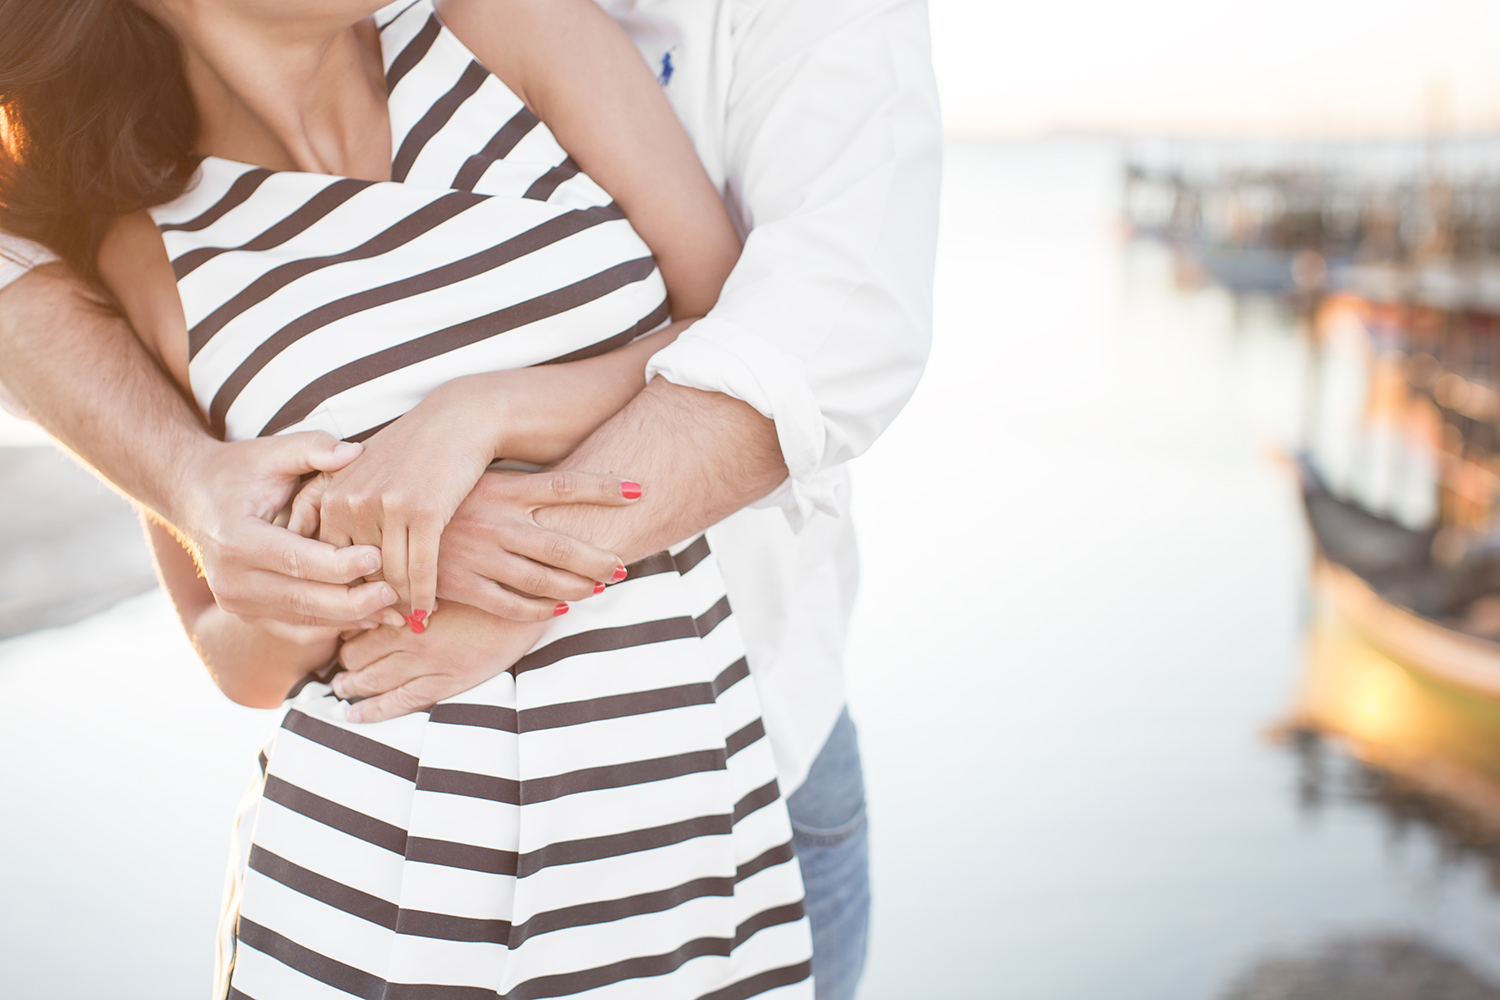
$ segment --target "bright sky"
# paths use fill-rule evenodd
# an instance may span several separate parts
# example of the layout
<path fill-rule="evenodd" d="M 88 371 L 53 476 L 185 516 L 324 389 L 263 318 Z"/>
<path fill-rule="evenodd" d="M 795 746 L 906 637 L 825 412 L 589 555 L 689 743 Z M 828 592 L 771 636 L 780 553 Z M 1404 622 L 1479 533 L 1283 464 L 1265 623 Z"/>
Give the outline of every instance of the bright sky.
<path fill-rule="evenodd" d="M 1434 120 L 1442 131 L 1500 132 L 1500 0 L 930 0 L 938 78 L 950 134 L 1028 134 L 1060 128 L 1317 137 L 1421 135 Z"/>

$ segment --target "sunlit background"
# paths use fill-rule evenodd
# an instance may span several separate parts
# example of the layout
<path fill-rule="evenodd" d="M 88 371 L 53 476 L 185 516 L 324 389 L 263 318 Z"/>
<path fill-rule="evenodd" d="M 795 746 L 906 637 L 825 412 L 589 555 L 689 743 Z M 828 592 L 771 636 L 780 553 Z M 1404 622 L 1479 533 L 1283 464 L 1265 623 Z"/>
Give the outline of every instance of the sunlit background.
<path fill-rule="evenodd" d="M 870 797 L 876 923 L 862 1000 L 1342 1000 L 1500 999 L 1500 579 L 1490 513 L 1500 478 L 1500 279 L 1500 58 L 1500 5 L 1490 2 L 1139 0 L 1135 3 L 933 0 L 933 41 L 948 130 L 933 361 L 908 411 L 854 470 L 865 573 L 848 666 Z M 0 424 L 0 476 L 8 521 L 0 525 L 0 852 L 0 997 L 192 997 L 207 991 L 228 820 L 271 716 L 228 705 L 204 675 L 153 581 L 128 510 L 56 455 L 32 427 Z"/>

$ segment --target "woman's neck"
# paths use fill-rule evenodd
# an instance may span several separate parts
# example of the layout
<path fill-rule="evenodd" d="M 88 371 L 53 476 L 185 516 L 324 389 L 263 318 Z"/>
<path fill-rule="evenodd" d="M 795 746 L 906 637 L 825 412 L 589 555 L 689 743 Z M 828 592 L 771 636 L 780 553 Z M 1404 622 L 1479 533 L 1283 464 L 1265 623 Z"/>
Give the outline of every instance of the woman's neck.
<path fill-rule="evenodd" d="M 369 20 L 350 27 L 314 29 L 299 25 L 254 23 L 248 19 L 202 18 L 174 26 L 184 49 L 186 74 L 201 116 L 197 152 L 272 168 L 381 180 L 389 180 L 391 157 L 390 129 L 378 35 Z"/>

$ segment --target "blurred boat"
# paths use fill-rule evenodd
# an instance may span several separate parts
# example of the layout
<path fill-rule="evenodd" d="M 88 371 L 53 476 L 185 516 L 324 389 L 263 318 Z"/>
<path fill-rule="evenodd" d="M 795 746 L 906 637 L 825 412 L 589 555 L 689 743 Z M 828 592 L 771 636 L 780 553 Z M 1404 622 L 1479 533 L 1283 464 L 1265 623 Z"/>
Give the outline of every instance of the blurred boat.
<path fill-rule="evenodd" d="M 1237 294 L 1272 295 L 1296 306 L 1307 363 L 1302 446 L 1297 461 L 1308 520 L 1316 544 L 1315 617 L 1308 639 L 1308 668 L 1286 733 L 1305 740 L 1318 734 L 1340 738 L 1362 760 L 1443 801 L 1454 803 L 1500 838 L 1500 169 L 1456 178 L 1430 169 L 1374 183 L 1343 170 L 1303 165 L 1192 171 L 1127 166 L 1124 211 L 1132 233 L 1172 245 L 1182 273 Z"/>
<path fill-rule="evenodd" d="M 1414 795 L 1430 801 L 1422 811 L 1460 841 L 1492 843 L 1500 832 L 1500 644 L 1464 635 L 1393 606 L 1350 571 L 1320 558 L 1314 574 L 1315 616 L 1309 633 L 1307 664 L 1289 721 L 1277 729 L 1280 736 L 1297 741 L 1337 737 L 1358 760 L 1388 775 L 1384 796 L 1409 813 Z M 1405 791 L 1400 797 L 1391 794 L 1390 777 Z"/>

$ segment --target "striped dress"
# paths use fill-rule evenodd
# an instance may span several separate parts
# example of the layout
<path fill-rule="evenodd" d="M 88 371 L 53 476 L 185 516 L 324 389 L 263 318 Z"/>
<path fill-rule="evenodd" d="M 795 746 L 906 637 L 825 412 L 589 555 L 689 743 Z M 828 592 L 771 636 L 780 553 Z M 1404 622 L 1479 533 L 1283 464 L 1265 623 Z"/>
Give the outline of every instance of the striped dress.
<path fill-rule="evenodd" d="M 218 995 L 269 1000 L 342 997 L 483 1000 L 576 996 L 657 999 L 812 997 L 809 935 L 791 832 L 740 637 L 714 557 L 700 536 L 634 565 L 627 580 L 574 607 L 515 668 L 421 714 L 357 726 L 326 683 L 312 678 L 293 695 L 261 759 L 262 776 L 246 811 L 223 936 Z M 394 181 L 377 183 L 206 159 L 190 192 L 156 211 L 189 323 L 191 390 L 215 432 L 231 440 L 318 428 L 357 441 L 397 418 L 439 384 L 459 375 L 587 357 L 628 342 L 666 320 L 665 288 L 648 251 L 607 195 L 574 166 L 545 127 L 439 23 L 429 0 L 379 15 L 389 92 Z"/>

